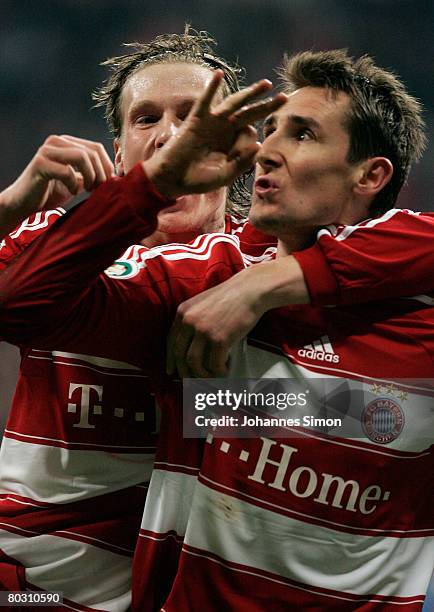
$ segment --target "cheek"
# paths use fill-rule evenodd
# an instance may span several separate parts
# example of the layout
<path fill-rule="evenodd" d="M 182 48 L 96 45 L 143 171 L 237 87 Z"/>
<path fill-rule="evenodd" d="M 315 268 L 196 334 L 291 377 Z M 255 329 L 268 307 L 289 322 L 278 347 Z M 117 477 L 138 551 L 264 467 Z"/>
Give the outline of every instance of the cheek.
<path fill-rule="evenodd" d="M 294 184 L 301 189 L 309 191 L 317 191 L 319 196 L 323 193 L 332 190 L 341 191 L 347 185 L 348 179 L 348 173 L 342 164 L 330 165 L 330 162 L 322 163 L 310 163 L 308 162 L 299 166 L 298 173 L 294 173 Z"/>
<path fill-rule="evenodd" d="M 152 137 L 152 135 L 148 133 L 142 133 L 133 131 L 124 135 L 122 146 L 124 163 L 130 167 L 130 168 L 139 161 L 145 161 L 150 158 L 153 152 L 148 144 Z"/>

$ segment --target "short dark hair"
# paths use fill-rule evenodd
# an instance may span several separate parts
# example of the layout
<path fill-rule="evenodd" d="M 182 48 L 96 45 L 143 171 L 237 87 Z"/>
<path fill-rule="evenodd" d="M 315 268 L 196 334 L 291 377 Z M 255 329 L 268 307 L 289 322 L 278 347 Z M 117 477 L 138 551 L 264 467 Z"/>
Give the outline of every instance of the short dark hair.
<path fill-rule="evenodd" d="M 160 35 L 148 43 L 128 43 L 124 45 L 130 49 L 129 53 L 107 59 L 101 64 L 111 69 L 111 76 L 92 95 L 96 107 L 104 107 L 106 119 L 110 130 L 115 137 L 119 137 L 122 131 L 121 108 L 121 102 L 122 92 L 125 84 L 132 74 L 146 66 L 159 63 L 194 63 L 212 70 L 221 69 L 224 74 L 222 90 L 224 97 L 239 90 L 244 76 L 244 70 L 237 65 L 231 64 L 215 53 L 214 48 L 218 43 L 206 32 L 193 30 L 187 23 L 183 34 L 166 34 Z M 245 212 L 250 200 L 250 193 L 246 186 L 246 182 L 250 173 L 246 173 L 236 179 L 229 189 L 229 208 L 240 214 Z"/>
<path fill-rule="evenodd" d="M 285 57 L 279 72 L 284 84 L 285 91 L 291 92 L 307 86 L 326 88 L 337 93 L 342 91 L 351 97 L 351 109 L 347 117 L 346 124 L 350 137 L 350 145 L 347 159 L 352 164 L 374 156 L 383 156 L 388 158 L 393 165 L 394 171 L 391 180 L 376 196 L 371 207 L 371 214 L 380 214 L 394 206 L 400 190 L 406 181 L 412 163 L 420 158 L 426 145 L 426 140 L 420 102 L 409 94 L 400 79 L 393 73 L 378 67 L 370 56 L 365 55 L 356 60 L 349 56 L 346 49 L 317 52 L 309 51 Z"/>

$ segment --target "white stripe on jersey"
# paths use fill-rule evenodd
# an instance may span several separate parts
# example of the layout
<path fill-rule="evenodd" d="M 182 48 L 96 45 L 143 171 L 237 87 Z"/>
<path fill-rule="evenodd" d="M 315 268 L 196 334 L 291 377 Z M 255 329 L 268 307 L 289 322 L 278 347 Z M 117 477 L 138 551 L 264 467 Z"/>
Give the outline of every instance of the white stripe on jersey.
<path fill-rule="evenodd" d="M 323 236 L 333 236 L 338 241 L 342 241 L 349 237 L 354 231 L 363 229 L 364 228 L 372 228 L 379 224 L 386 222 L 398 213 L 403 213 L 416 216 L 420 214 L 410 210 L 393 208 L 389 210 L 380 217 L 354 225 L 347 225 L 339 233 L 339 227 L 334 225 L 330 225 L 325 228 L 320 230 L 317 234 L 317 239 Z"/>
<path fill-rule="evenodd" d="M 105 550 L 79 541 L 48 535 L 40 535 L 28 539 L 9 532 L 1 531 L 2 548 L 6 554 L 22 563 L 26 568 L 26 580 L 37 587 L 49 591 L 62 591 L 65 597 L 81 605 L 89 606 L 109 612 L 121 612 L 127 609 L 131 600 L 130 586 L 131 576 L 131 557 Z M 53 550 L 58 551 L 58 556 L 53 563 Z M 105 600 L 101 600 L 101 594 L 104 594 Z"/>
<path fill-rule="evenodd" d="M 191 502 L 197 482 L 197 476 L 178 472 L 154 469 L 149 487 L 142 521 L 141 528 L 156 533 L 165 533 L 174 530 L 179 536 L 184 536 L 189 515 Z M 180 497 L 179 491 L 183 491 Z"/>
<path fill-rule="evenodd" d="M 66 503 L 91 498 L 95 496 L 120 490 L 142 483 L 150 478 L 154 459 L 154 454 L 139 453 L 127 455 L 90 450 L 73 450 L 41 444 L 28 443 L 5 437 L 0 450 L 0 480 L 3 484 L 2 493 L 15 494 L 41 502 L 54 503 Z M 30 484 L 28 474 L 34 474 Z"/>
<path fill-rule="evenodd" d="M 135 378 L 149 378 L 149 376 L 143 374 L 121 373 L 107 372 L 107 371 L 81 364 L 74 363 L 53 359 L 46 357 L 30 355 L 27 358 L 31 359 L 51 361 L 56 365 L 61 365 L 70 366 L 76 368 L 84 368 L 96 372 L 109 376 L 113 376 Z M 139 370 L 141 368 L 136 368 Z"/>
<path fill-rule="evenodd" d="M 39 436 L 30 434 L 26 434 L 7 428 L 5 430 L 6 438 L 9 438 L 23 442 L 39 444 L 43 445 L 47 442 L 53 442 L 52 447 L 61 447 L 64 449 L 70 446 L 75 446 L 90 447 L 90 449 L 88 450 L 109 452 L 116 452 L 120 449 L 136 450 L 137 451 L 146 452 L 153 447 L 148 445 L 144 446 L 119 445 L 72 441 L 58 438 L 52 438 L 43 436 Z"/>
<path fill-rule="evenodd" d="M 258 263 L 272 259 L 273 259 L 277 251 L 277 247 L 269 247 L 259 256 L 254 256 L 244 253 L 243 252 L 243 257 L 245 261 L 253 263 Z"/>
<path fill-rule="evenodd" d="M 417 296 L 407 297 L 403 297 L 400 299 L 413 300 L 414 300 L 430 306 L 434 306 L 434 298 L 428 295 L 415 295 Z"/>
<path fill-rule="evenodd" d="M 92 364 L 115 369 L 130 370 L 136 370 L 140 371 L 140 368 L 125 362 L 90 355 L 80 354 L 58 351 L 52 351 L 52 355 L 56 357 L 63 357 L 73 359 L 77 359 Z"/>
<path fill-rule="evenodd" d="M 76 368 L 84 368 L 101 373 L 108 376 L 124 376 L 134 378 L 149 378 L 149 376 L 142 373 L 138 374 L 134 372 L 142 372 L 141 368 L 128 363 L 89 355 L 78 354 L 59 351 L 44 351 L 36 349 L 32 349 L 30 353 L 27 357 L 30 359 L 52 361 L 53 364 L 70 366 Z M 95 368 L 84 364 L 95 364 L 105 368 L 110 368 L 116 370 L 115 372 Z M 86 362 L 80 365 L 76 360 Z M 71 361 L 60 360 L 63 358 Z"/>
<path fill-rule="evenodd" d="M 247 217 L 242 219 L 232 216 L 230 217 L 232 228 L 231 234 L 233 235 L 237 233 L 241 233 L 243 231 L 245 226 L 248 221 Z"/>
<path fill-rule="evenodd" d="M 206 234 L 199 237 L 188 245 L 182 245 L 178 244 L 166 245 L 159 247 L 155 247 L 151 250 L 145 251 L 142 255 L 142 261 L 160 256 L 162 256 L 169 261 L 174 260 L 189 259 L 204 260 L 208 259 L 213 248 L 220 243 L 228 243 L 239 249 L 239 239 L 235 236 L 224 234 Z"/>
<path fill-rule="evenodd" d="M 32 232 L 45 227 L 49 225 L 48 219 L 52 216 L 61 216 L 66 213 L 66 210 L 60 207 L 52 210 L 35 213 L 33 221 L 29 218 L 22 222 L 16 230 L 9 234 L 10 238 L 15 239 L 19 237 L 23 232 L 28 231 Z"/>
<path fill-rule="evenodd" d="M 204 556 L 209 552 L 229 561 L 275 574 L 307 585 L 362 595 L 373 593 L 378 595 L 408 597 L 425 593 L 427 586 L 427 568 L 434 565 L 434 538 L 399 538 L 364 536 L 334 530 L 293 519 L 240 500 L 198 483 L 184 543 L 204 551 Z M 364 550 L 369 550 L 369 563 L 361 562 Z M 343 571 L 336 571 L 337 559 Z M 330 573 L 324 568 L 335 568 Z M 202 520 L 205 512 L 208 520 Z"/>

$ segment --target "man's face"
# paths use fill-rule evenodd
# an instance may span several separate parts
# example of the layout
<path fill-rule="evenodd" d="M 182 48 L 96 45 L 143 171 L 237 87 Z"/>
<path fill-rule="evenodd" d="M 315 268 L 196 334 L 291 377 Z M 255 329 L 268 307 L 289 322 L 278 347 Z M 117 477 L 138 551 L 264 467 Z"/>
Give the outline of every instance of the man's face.
<path fill-rule="evenodd" d="M 353 188 L 356 179 L 360 174 L 359 164 L 348 164 L 349 134 L 344 123 L 349 107 L 349 96 L 343 93 L 333 96 L 327 89 L 307 87 L 298 90 L 289 96 L 288 102 L 266 120 L 264 128 L 264 143 L 258 155 L 254 196 L 250 217 L 255 226 L 284 239 L 285 235 L 298 234 L 307 238 L 320 226 L 337 222 L 350 223 L 360 219 L 353 218 L 361 212 L 353 205 Z"/>
<path fill-rule="evenodd" d="M 181 63 L 161 63 L 144 67 L 132 75 L 127 81 L 123 89 L 121 100 L 122 133 L 120 139 L 115 144 L 115 162 L 118 171 L 125 173 L 132 169 L 138 162 L 150 159 L 167 141 L 171 136 L 176 134 L 197 98 L 202 94 L 211 77 L 211 71 L 205 67 L 195 64 Z M 190 239 L 189 235 L 222 229 L 224 221 L 224 212 L 226 197 L 226 189 L 221 189 L 204 195 L 190 195 L 179 198 L 175 205 L 159 213 L 159 231 L 170 234 L 170 240 Z"/>

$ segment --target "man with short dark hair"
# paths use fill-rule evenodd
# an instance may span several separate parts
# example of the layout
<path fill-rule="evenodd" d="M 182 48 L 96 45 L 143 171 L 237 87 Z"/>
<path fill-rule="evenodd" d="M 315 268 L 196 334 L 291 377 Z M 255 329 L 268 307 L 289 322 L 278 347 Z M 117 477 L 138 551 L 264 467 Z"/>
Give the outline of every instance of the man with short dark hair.
<path fill-rule="evenodd" d="M 268 312 L 231 355 L 230 376 L 237 378 L 293 378 L 331 377 L 341 382 L 345 391 L 339 407 L 345 424 L 351 418 L 357 425 L 350 436 L 337 426 L 325 431 L 308 424 L 285 427 L 278 438 L 264 434 L 258 439 L 209 437 L 201 462 L 175 584 L 164 606 L 164 611 L 233 609 L 250 611 L 299 609 L 344 610 L 421 610 L 434 563 L 432 405 L 434 299 L 428 295 L 405 299 L 329 308 L 298 306 Z M 419 104 L 406 93 L 401 82 L 365 57 L 355 62 L 340 50 L 321 53 L 307 52 L 288 59 L 282 69 L 289 101 L 266 120 L 265 138 L 257 158 L 258 164 L 250 219 L 256 227 L 278 237 L 277 262 L 291 253 L 303 270 L 308 286 L 334 283 L 324 272 L 318 253 L 309 248 L 317 233 L 320 246 L 333 236 L 342 242 L 376 222 L 380 228 L 385 218 L 364 222 L 374 207 L 393 203 L 413 161 L 417 160 L 425 143 Z M 173 345 L 183 344 L 196 324 L 198 338 L 203 340 L 203 314 L 206 303 L 230 318 L 236 300 L 218 301 L 225 291 L 242 291 L 242 280 L 250 274 L 250 269 L 188 302 L 181 314 L 191 326 L 183 330 L 179 320 L 172 337 Z M 267 271 L 273 264 L 264 263 L 251 272 L 264 293 L 267 289 Z M 375 266 L 394 259 L 398 254 L 384 249 Z M 288 298 L 277 294 L 273 306 L 283 306 Z M 411 228 L 415 214 L 401 213 Z M 152 482 L 147 505 L 152 502 Z"/>
<path fill-rule="evenodd" d="M 358 228 L 348 228 L 339 237 L 333 228 L 319 232 L 314 246 L 287 258 L 268 263 L 265 267 L 252 268 L 218 287 L 208 296 L 204 293 L 181 306 L 172 334 L 170 368 L 177 368 L 181 374 L 198 376 L 223 375 L 227 373 L 226 363 L 230 345 L 250 331 L 265 311 L 281 305 L 306 302 L 306 284 L 311 303 L 319 305 L 358 303 L 426 292 L 432 285 L 420 284 L 431 264 L 427 260 L 432 252 L 429 247 L 422 255 L 423 244 L 429 245 L 432 230 L 428 225 L 426 234 L 422 226 L 431 216 L 392 208 L 408 176 L 410 166 L 420 158 L 426 143 L 420 103 L 407 93 L 401 81 L 392 73 L 376 66 L 370 57 L 364 56 L 354 62 L 344 50 L 304 52 L 285 59 L 279 71 L 285 92 L 290 93 L 307 88 L 324 89 L 333 100 L 345 93 L 351 99 L 342 117 L 342 124 L 350 136 L 346 160 L 353 167 L 363 159 L 376 158 L 375 164 L 366 179 L 378 179 L 378 184 L 369 211 L 350 209 L 357 219 L 375 217 Z M 310 167 L 305 159 L 296 157 L 294 167 L 301 168 L 300 185 L 293 181 L 288 197 L 299 200 L 298 213 L 289 225 L 289 233 L 296 227 L 298 243 L 302 231 L 306 233 L 307 246 L 313 242 L 312 225 L 308 220 L 309 207 L 302 204 L 309 195 L 319 201 L 327 196 L 322 167 Z M 249 218 L 270 235 L 282 230 L 282 219 L 271 219 L 266 208 L 253 207 Z M 312 141 L 313 148 L 321 141 L 321 134 L 314 139 L 314 127 L 295 116 L 290 126 L 295 140 L 300 133 L 300 140 Z M 313 214 L 314 225 L 326 225 L 335 221 L 328 214 L 328 207 L 324 204 L 320 219 L 316 209 Z M 256 199 L 266 188 L 269 172 L 277 161 L 270 160 L 268 169 L 259 180 L 256 190 Z M 264 136 L 272 136 L 275 118 L 269 117 L 264 124 Z M 426 260 L 425 272 L 414 273 L 420 256 Z M 340 222 L 352 225 L 352 219 L 347 216 Z M 263 220 L 255 218 L 267 211 Z"/>

